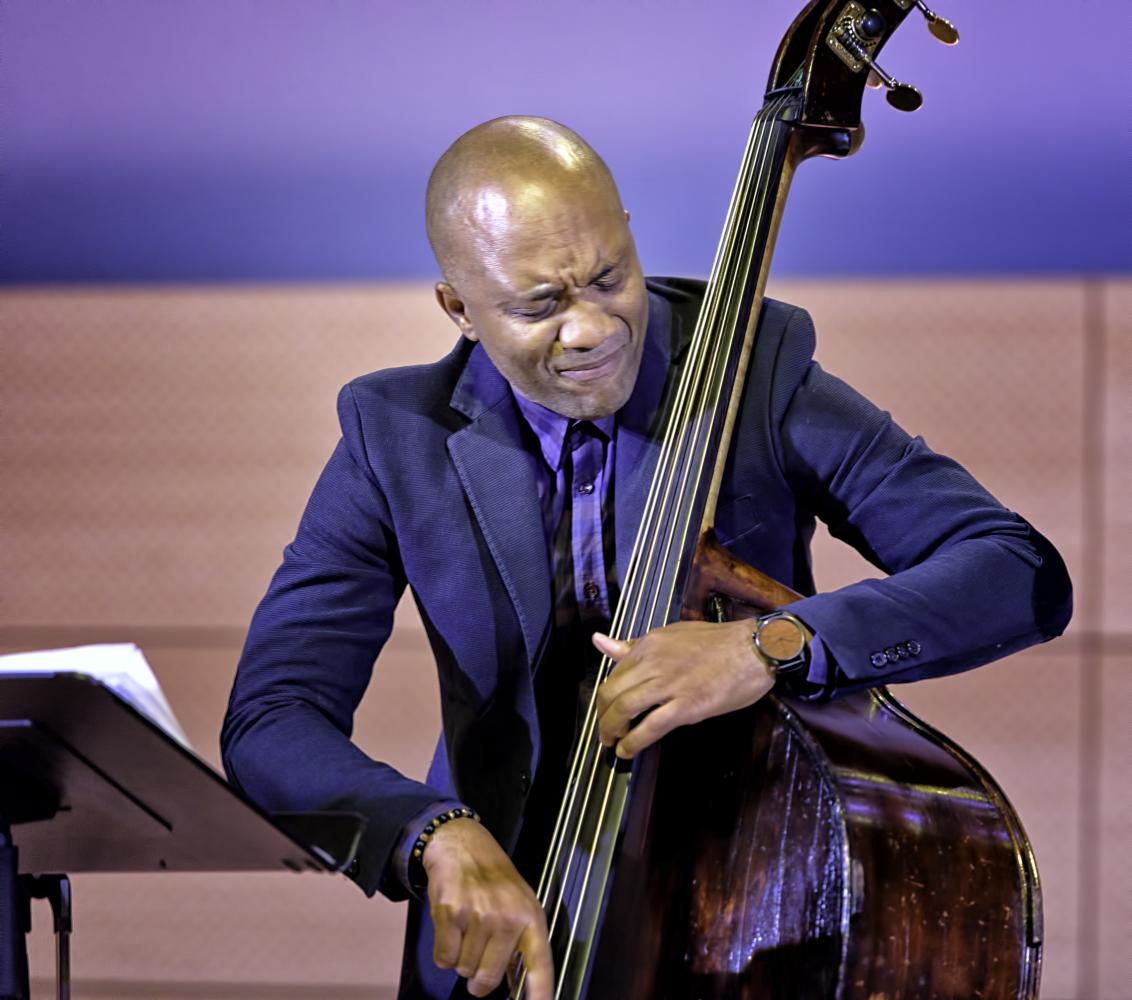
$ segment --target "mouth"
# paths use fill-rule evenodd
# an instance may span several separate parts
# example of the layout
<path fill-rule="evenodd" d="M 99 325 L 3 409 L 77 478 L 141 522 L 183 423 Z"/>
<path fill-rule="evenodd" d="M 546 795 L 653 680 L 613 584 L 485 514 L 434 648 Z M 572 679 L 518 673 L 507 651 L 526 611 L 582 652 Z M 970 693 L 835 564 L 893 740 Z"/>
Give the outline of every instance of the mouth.
<path fill-rule="evenodd" d="M 613 349 L 603 353 L 600 357 L 586 359 L 568 368 L 559 369 L 557 374 L 576 382 L 587 382 L 594 381 L 607 377 L 619 368 L 626 352 L 627 345 L 621 344 Z"/>

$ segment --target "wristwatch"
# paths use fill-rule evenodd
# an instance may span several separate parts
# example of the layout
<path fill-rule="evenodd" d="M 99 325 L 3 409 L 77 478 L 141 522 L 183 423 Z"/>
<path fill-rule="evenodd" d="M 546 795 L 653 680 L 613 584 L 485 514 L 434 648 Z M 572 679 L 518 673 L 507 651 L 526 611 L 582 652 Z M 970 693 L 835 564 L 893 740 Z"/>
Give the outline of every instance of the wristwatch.
<path fill-rule="evenodd" d="M 756 649 L 776 677 L 781 675 L 796 676 L 804 674 L 808 669 L 810 662 L 810 652 L 807 628 L 799 618 L 789 612 L 777 610 L 756 618 L 753 638 Z"/>

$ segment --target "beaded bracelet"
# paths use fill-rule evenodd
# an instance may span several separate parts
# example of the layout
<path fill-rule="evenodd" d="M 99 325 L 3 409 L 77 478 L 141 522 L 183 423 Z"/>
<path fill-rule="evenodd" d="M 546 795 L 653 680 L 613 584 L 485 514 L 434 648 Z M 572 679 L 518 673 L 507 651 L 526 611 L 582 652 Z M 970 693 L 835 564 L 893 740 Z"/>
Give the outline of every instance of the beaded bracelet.
<path fill-rule="evenodd" d="M 410 887 L 419 894 L 424 892 L 427 886 L 427 874 L 423 865 L 423 855 L 428 843 L 439 826 L 452 820 L 465 818 L 480 822 L 480 815 L 468 807 L 462 806 L 442 812 L 430 820 L 424 827 L 412 848 L 408 864 L 408 879 Z"/>

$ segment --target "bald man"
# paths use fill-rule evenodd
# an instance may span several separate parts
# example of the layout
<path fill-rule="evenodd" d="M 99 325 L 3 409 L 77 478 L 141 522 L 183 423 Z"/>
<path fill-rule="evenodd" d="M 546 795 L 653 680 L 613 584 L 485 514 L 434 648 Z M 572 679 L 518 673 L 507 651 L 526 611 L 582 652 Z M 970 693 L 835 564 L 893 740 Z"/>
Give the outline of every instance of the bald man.
<path fill-rule="evenodd" d="M 427 230 L 443 275 L 436 297 L 462 336 L 452 353 L 432 365 L 374 373 L 351 382 L 338 398 L 343 436 L 317 484 L 298 531 L 252 623 L 221 738 L 231 781 L 268 809 L 353 809 L 369 820 L 351 875 L 366 892 L 411 899 L 400 997 L 484 996 L 498 988 L 516 951 L 525 959 L 529 1000 L 549 1000 L 554 982 L 545 918 L 530 885 L 541 869 L 582 705 L 603 653 L 618 664 L 598 691 L 600 740 L 629 759 L 673 729 L 750 705 L 778 683 L 807 698 L 962 670 L 1060 633 L 1070 614 L 1070 587 L 1061 560 L 1043 536 L 995 501 L 961 468 L 904 433 L 882 412 L 812 362 L 813 328 L 802 310 L 767 301 L 717 509 L 716 532 L 737 554 L 807 596 L 789 608 L 800 646 L 786 673 L 754 645 L 751 622 L 672 624 L 628 646 L 607 634 L 660 444 L 650 436 L 666 385 L 694 326 L 703 286 L 679 280 L 645 281 L 617 187 L 599 156 L 574 132 L 547 119 L 511 117 L 480 124 L 455 142 L 436 165 L 427 190 Z M 348 741 L 353 717 L 406 585 L 413 590 L 437 663 L 444 730 L 427 781 L 418 783 L 365 756 Z M 892 576 L 816 596 L 807 552 L 816 514 Z"/>

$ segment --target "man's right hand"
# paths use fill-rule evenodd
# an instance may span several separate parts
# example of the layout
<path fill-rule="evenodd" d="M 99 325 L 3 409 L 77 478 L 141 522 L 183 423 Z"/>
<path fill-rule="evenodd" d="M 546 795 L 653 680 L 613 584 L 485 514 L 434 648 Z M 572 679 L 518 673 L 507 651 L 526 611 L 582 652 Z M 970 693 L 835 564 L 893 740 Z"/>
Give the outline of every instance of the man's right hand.
<path fill-rule="evenodd" d="M 423 864 L 428 877 L 428 895 L 435 932 L 434 961 L 441 968 L 453 968 L 468 981 L 468 991 L 474 996 L 485 996 L 500 984 L 516 951 L 522 952 L 526 973 L 526 996 L 531 1000 L 551 1000 L 553 989 L 553 967 L 544 912 L 533 890 L 528 886 L 493 836 L 476 820 L 460 818 L 439 826 L 424 851 Z"/>

